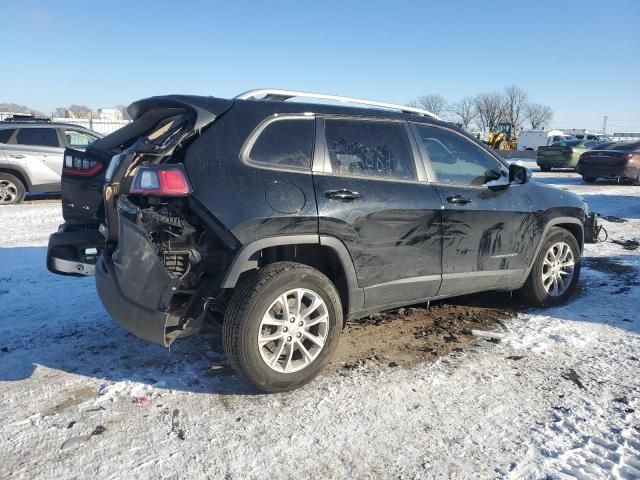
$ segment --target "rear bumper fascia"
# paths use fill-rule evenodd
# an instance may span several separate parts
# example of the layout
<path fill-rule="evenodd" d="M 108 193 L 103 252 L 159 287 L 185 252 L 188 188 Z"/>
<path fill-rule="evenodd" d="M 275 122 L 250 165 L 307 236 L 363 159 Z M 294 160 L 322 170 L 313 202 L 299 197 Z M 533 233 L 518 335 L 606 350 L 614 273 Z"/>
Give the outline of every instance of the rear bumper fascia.
<path fill-rule="evenodd" d="M 99 296 L 105 308 L 116 322 L 140 338 L 168 347 L 177 336 L 178 330 L 184 309 L 172 307 L 172 299 L 181 281 L 172 276 L 158 257 L 146 233 L 139 226 L 120 215 L 119 224 L 119 237 L 118 246 L 112 255 L 104 254 L 100 257 L 96 270 L 96 285 Z"/>

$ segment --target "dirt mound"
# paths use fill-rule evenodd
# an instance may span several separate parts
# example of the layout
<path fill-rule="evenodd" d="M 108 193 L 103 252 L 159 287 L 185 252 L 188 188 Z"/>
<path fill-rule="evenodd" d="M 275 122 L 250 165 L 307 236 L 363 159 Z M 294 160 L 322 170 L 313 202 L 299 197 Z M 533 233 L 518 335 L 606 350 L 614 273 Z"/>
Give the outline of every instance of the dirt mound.
<path fill-rule="evenodd" d="M 409 367 L 419 362 L 431 360 L 441 355 L 463 351 L 477 341 L 482 341 L 471 335 L 471 329 L 486 330 L 502 330 L 506 328 L 503 322 L 515 316 L 516 305 L 507 294 L 489 294 L 477 295 L 435 303 L 400 309 L 349 322 L 342 335 L 337 353 L 330 367 L 337 370 L 342 368 L 353 369 L 367 362 L 376 362 L 393 367 L 398 366 Z"/>

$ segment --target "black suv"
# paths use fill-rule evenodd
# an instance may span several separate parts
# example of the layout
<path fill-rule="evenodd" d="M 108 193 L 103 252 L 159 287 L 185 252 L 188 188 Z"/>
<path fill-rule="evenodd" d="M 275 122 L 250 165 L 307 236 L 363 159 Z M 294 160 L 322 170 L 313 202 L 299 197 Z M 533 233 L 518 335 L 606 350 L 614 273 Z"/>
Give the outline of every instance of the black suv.
<path fill-rule="evenodd" d="M 134 122 L 91 145 L 85 152 L 66 149 L 62 191 L 64 223 L 50 238 L 47 263 L 51 272 L 75 275 L 95 274 L 99 297 L 114 319 L 139 337 L 168 347 L 176 339 L 198 332 L 209 318 L 222 319 L 223 343 L 231 364 L 261 391 L 287 391 L 308 382 L 320 372 L 334 352 L 345 321 L 386 309 L 485 290 L 520 291 L 535 305 L 554 305 L 565 301 L 574 290 L 579 275 L 586 205 L 575 195 L 530 181 L 530 171 L 520 165 L 508 164 L 463 131 L 423 110 L 348 98 L 277 90 L 256 90 L 230 100 L 193 96 L 162 96 L 139 101 L 128 107 Z M 284 101 L 293 97 L 311 97 L 365 104 L 368 108 Z"/>

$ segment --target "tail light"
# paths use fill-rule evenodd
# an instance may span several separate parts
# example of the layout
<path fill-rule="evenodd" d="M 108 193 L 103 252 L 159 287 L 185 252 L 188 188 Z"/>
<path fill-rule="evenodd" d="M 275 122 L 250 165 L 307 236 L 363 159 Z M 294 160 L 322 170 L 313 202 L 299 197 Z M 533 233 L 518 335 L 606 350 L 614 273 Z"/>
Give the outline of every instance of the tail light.
<path fill-rule="evenodd" d="M 74 156 L 69 154 L 65 154 L 64 159 L 63 174 L 81 176 L 91 176 L 95 175 L 101 171 L 103 167 L 102 163 L 86 158 L 79 156 Z"/>
<path fill-rule="evenodd" d="M 164 197 L 180 197 L 189 196 L 192 190 L 182 164 L 175 164 L 173 165 L 151 165 L 138 167 L 133 180 L 129 193 L 136 195 Z"/>

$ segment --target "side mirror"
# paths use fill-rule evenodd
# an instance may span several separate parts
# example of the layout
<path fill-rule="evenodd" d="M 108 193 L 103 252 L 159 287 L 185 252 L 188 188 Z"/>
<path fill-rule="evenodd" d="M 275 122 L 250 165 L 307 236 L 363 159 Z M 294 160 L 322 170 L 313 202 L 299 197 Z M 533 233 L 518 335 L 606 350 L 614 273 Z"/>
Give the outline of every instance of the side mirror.
<path fill-rule="evenodd" d="M 531 169 L 528 168 L 523 165 L 517 163 L 513 163 L 509 165 L 509 184 L 523 184 L 527 183 L 531 179 L 532 173 Z"/>

